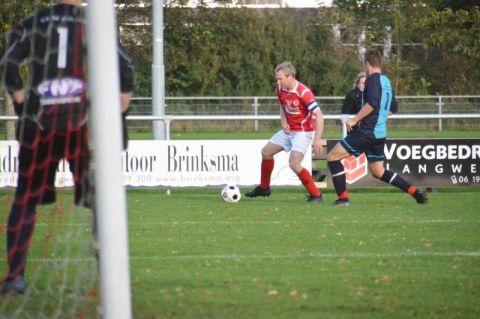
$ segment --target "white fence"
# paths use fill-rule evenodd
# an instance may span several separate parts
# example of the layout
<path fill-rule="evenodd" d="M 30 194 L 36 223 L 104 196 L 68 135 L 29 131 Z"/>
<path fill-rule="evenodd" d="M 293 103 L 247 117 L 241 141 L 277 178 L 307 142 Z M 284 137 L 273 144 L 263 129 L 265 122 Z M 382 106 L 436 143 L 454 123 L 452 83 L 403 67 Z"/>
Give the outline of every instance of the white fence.
<path fill-rule="evenodd" d="M 174 116 L 150 116 L 128 116 L 127 120 L 160 121 L 164 121 L 166 130 L 166 139 L 170 140 L 171 123 L 174 121 L 235 121 L 252 120 L 256 121 L 265 120 L 280 120 L 280 115 L 256 115 L 258 116 L 250 115 L 226 115 L 222 116 L 214 115 L 200 115 L 184 116 L 180 115 Z M 400 119 L 410 119 L 408 120 L 422 119 L 480 119 L 480 113 L 476 114 L 397 114 L 389 116 L 389 119 L 397 120 Z M 342 131 L 346 136 L 346 120 L 351 116 L 347 115 L 324 115 L 325 120 L 337 120 L 342 122 Z"/>
<path fill-rule="evenodd" d="M 164 121 L 166 125 L 166 136 L 169 137 L 172 131 L 224 130 L 237 131 L 253 131 L 278 128 L 279 106 L 276 96 L 239 96 L 235 97 L 166 97 L 165 117 L 152 117 L 151 97 L 137 97 L 132 99 L 129 119 L 129 130 L 150 132 L 153 121 Z M 472 95 L 468 96 L 397 96 L 399 104 L 399 113 L 392 117 L 391 128 L 396 129 L 441 130 L 480 130 L 480 95 Z M 341 110 L 344 97 L 317 97 L 326 119 L 326 129 L 340 130 L 341 126 Z M 0 128 L 4 128 L 4 121 L 16 120 L 16 116 L 0 116 Z"/>
<path fill-rule="evenodd" d="M 226 115 L 245 116 L 249 115 L 256 116 L 279 115 L 279 105 L 276 97 L 270 96 L 241 96 L 239 97 L 172 97 L 166 98 L 166 104 L 165 115 L 170 116 L 207 116 L 211 115 L 220 116 Z M 471 95 L 469 96 L 398 96 L 399 108 L 399 114 L 474 114 L 480 113 L 480 95 Z M 403 128 L 416 128 L 425 129 L 427 125 L 431 130 L 456 129 L 470 129 L 478 126 L 478 120 L 469 120 L 465 122 L 452 121 L 445 123 L 444 118 L 440 117 L 434 120 L 425 118 L 426 121 L 415 122 L 410 119 L 405 119 L 396 123 Z M 344 97 L 316 97 L 325 115 L 335 115 L 340 114 Z M 133 98 L 131 105 L 131 115 L 151 115 L 151 98 Z M 191 121 L 196 121 L 194 125 L 190 125 L 192 130 L 201 129 L 214 129 L 221 130 L 225 129 L 225 123 L 218 123 L 212 119 L 207 123 L 201 121 L 207 119 L 199 117 Z M 278 118 L 251 118 L 242 121 L 250 120 L 251 125 L 247 129 L 257 130 L 279 126 L 266 120 L 274 120 Z M 141 121 L 137 117 L 132 128 L 146 128 L 150 123 Z M 340 122 L 331 121 L 326 123 L 326 128 L 340 128 Z M 237 130 L 246 127 L 234 126 L 234 122 L 229 122 L 230 129 Z M 182 127 L 174 126 L 173 130 L 182 130 Z"/>
<path fill-rule="evenodd" d="M 280 120 L 280 115 L 189 115 L 169 115 L 163 116 L 141 115 L 133 115 L 131 116 L 127 116 L 127 120 L 132 121 L 164 121 L 166 133 L 165 131 L 166 140 L 170 140 L 172 122 L 177 121 L 241 121 L 252 120 L 256 122 L 264 120 Z M 396 120 L 406 119 L 407 120 L 429 120 L 436 119 L 440 120 L 447 119 L 480 119 L 480 113 L 475 114 L 397 114 L 389 116 L 389 119 Z M 346 120 L 352 116 L 346 115 L 324 115 L 325 120 L 336 120 L 341 122 L 342 131 L 344 136 L 346 135 Z M 17 120 L 17 116 L 0 116 L 0 121 L 13 121 Z M 477 129 L 480 128 L 477 124 Z"/>

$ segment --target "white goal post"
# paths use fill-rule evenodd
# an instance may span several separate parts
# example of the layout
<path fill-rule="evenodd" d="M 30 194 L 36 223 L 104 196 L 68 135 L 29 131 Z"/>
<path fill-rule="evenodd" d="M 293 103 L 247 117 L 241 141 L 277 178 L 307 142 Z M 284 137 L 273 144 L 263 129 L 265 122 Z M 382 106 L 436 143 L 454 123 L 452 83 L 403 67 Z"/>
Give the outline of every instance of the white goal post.
<path fill-rule="evenodd" d="M 102 316 L 107 319 L 132 318 L 128 249 L 128 240 L 125 190 L 123 186 L 121 162 L 121 140 L 119 66 L 117 48 L 117 37 L 114 4 L 114 0 L 88 1 L 86 12 L 86 17 L 88 52 L 88 80 L 90 92 L 92 133 L 94 150 L 93 155 L 95 174 L 95 185 L 98 232 L 100 247 L 100 281 Z"/>

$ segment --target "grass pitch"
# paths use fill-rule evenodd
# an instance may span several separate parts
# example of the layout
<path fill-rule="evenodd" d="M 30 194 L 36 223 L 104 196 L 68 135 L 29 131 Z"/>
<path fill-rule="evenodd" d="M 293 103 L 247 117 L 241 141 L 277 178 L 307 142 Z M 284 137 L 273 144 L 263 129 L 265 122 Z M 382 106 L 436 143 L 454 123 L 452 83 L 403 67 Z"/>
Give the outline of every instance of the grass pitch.
<path fill-rule="evenodd" d="M 349 207 L 334 207 L 328 204 L 336 197 L 331 193 L 325 194 L 326 203 L 305 204 L 303 190 L 274 189 L 272 196 L 264 199 L 244 199 L 237 204 L 222 203 L 217 190 L 175 190 L 170 197 L 160 192 L 130 191 L 130 226 L 134 309 L 138 317 L 219 318 L 370 318 L 441 317 L 474 318 L 480 316 L 480 227 L 478 189 L 461 192 L 440 192 L 431 194 L 431 204 L 421 207 L 405 194 L 395 191 L 376 191 L 354 192 L 351 197 L 353 205 Z"/>
<path fill-rule="evenodd" d="M 421 206 L 408 196 L 396 190 L 353 190 L 351 194 L 352 207 L 335 207 L 329 204 L 335 197 L 332 192 L 325 192 L 325 203 L 306 204 L 304 190 L 274 188 L 270 198 L 244 199 L 235 204 L 223 203 L 220 198 L 220 189 L 174 189 L 169 197 L 164 190 L 128 190 L 128 200 L 133 314 L 135 318 L 453 318 L 479 318 L 480 313 L 480 205 L 478 200 L 480 188 L 444 189 L 430 194 L 430 205 Z M 26 280 L 36 276 L 29 302 L 17 297 L 7 305 L 0 301 L 1 316 L 11 318 L 20 307 L 19 317 L 38 318 L 39 298 L 45 299 L 45 288 L 51 277 L 45 262 L 41 272 L 35 269 L 35 263 L 44 258 L 60 262 L 70 257 L 74 249 L 56 250 L 52 258 L 46 232 L 52 227 L 38 226 Z M 78 234 L 79 224 L 88 227 L 84 212 L 71 211 L 53 223 L 64 223 L 64 232 Z M 77 269 L 79 264 L 90 270 L 95 263 L 92 257 L 85 256 L 76 261 L 71 280 L 84 271 Z M 59 304 L 58 297 L 49 299 L 42 312 L 49 318 Z M 48 208 L 39 217 L 40 226 L 53 222 Z M 90 233 L 82 230 L 77 236 L 88 241 Z M 62 297 L 63 304 L 73 303 L 77 297 Z M 0 236 L 1 253 L 4 257 L 4 230 Z M 79 316 L 92 317 L 89 309 L 82 309 Z M 5 223 L 7 214 L 1 214 L 1 223 Z M 5 270 L 5 259 L 1 258 L 0 264 Z M 63 293 L 73 293 L 67 288 Z"/>

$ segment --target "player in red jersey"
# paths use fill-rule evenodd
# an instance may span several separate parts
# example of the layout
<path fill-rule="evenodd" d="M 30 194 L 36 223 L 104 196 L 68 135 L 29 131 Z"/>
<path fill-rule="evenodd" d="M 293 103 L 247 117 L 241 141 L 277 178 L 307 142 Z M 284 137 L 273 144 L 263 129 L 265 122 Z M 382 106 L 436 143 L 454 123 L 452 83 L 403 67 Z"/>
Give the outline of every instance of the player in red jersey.
<path fill-rule="evenodd" d="M 282 151 L 290 152 L 289 161 L 290 168 L 295 172 L 309 193 L 308 202 L 313 202 L 322 201 L 322 197 L 313 180 L 311 174 L 301 164 L 308 147 L 313 137 L 313 151 L 316 156 L 319 156 L 323 148 L 321 139 L 324 123 L 323 114 L 319 106 L 315 100 L 315 96 L 308 87 L 296 80 L 295 76 L 296 74 L 295 67 L 289 62 L 283 62 L 276 67 L 275 72 L 277 84 L 277 95 L 281 105 L 280 112 L 282 128 L 270 140 L 263 148 L 261 152 L 262 156 L 261 171 L 261 183 L 251 191 L 245 194 L 247 197 L 270 196 L 271 192 L 270 187 L 270 180 L 274 165 L 274 155 Z"/>

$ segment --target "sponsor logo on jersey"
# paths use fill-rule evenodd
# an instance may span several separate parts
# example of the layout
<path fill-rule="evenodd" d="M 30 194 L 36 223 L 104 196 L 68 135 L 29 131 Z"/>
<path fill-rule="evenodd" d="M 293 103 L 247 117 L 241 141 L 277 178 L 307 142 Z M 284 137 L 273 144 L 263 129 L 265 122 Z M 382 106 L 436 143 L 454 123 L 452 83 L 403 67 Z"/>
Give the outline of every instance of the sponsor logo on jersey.
<path fill-rule="evenodd" d="M 38 85 L 37 90 L 40 96 L 40 101 L 41 105 L 64 104 L 74 103 L 78 103 L 82 101 L 81 94 L 86 90 L 86 86 L 83 80 L 78 78 L 68 77 L 64 77 L 62 78 L 58 78 L 51 80 L 46 80 Z"/>
<path fill-rule="evenodd" d="M 285 109 L 287 113 L 295 115 L 300 114 L 301 114 L 299 107 L 299 101 L 297 100 L 293 100 L 285 99 L 283 104 Z"/>

